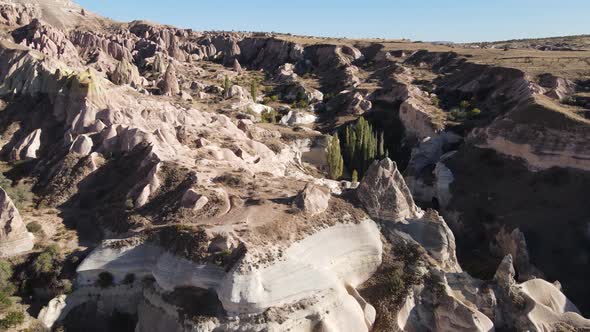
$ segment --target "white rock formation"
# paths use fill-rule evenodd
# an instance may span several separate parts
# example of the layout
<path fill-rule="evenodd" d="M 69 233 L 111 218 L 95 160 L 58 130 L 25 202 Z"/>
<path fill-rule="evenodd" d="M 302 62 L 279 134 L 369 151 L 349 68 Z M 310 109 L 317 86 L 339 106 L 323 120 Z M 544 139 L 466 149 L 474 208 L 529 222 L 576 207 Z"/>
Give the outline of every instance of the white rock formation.
<path fill-rule="evenodd" d="M 33 249 L 34 244 L 33 242 L 34 238 L 33 234 L 29 233 L 17 209 L 10 198 L 4 190 L 0 187 L 0 257 L 8 257 L 15 256 Z"/>
<path fill-rule="evenodd" d="M 299 111 L 289 111 L 289 113 L 281 118 L 280 123 L 286 125 L 291 126 L 295 126 L 311 124 L 315 123 L 317 119 L 316 115 L 310 113 Z"/>
<path fill-rule="evenodd" d="M 411 194 L 401 174 L 397 168 L 396 163 L 387 158 L 379 162 L 375 161 L 370 167 L 360 184 L 357 190 L 357 196 L 368 212 L 373 218 L 398 222 L 402 221 L 409 218 L 419 218 L 423 212 L 415 205 Z"/>
<path fill-rule="evenodd" d="M 81 135 L 76 138 L 72 144 L 70 148 L 70 152 L 76 153 L 85 156 L 90 154 L 92 150 L 93 146 L 93 142 L 91 138 L 87 135 Z"/>
<path fill-rule="evenodd" d="M 272 307 L 288 306 L 303 301 L 318 301 L 318 305 L 293 310 L 281 327 L 309 331 L 318 324 L 341 331 L 369 331 L 372 321 L 366 321 L 373 316 L 371 307 L 365 302 L 360 303 L 346 288 L 356 287 L 369 278 L 381 263 L 382 247 L 379 230 L 373 221 L 367 220 L 358 224 L 339 224 L 320 231 L 284 249 L 282 259 L 254 267 L 249 262 L 258 254 L 252 253 L 243 258 L 241 264 L 247 264 L 251 268 L 243 269 L 236 267 L 228 272 L 214 265 L 202 265 L 179 258 L 157 247 L 147 244 L 122 246 L 113 241 L 107 241 L 90 255 L 78 268 L 78 284 L 83 285 L 92 285 L 102 271 L 108 271 L 113 274 L 116 282 L 120 282 L 129 272 L 139 277 L 153 275 L 161 288 L 171 291 L 176 287 L 188 286 L 215 290 L 224 308 L 230 315 L 245 314 L 259 314 Z M 255 329 L 264 327 L 263 323 L 249 327 Z M 314 317 L 311 322 L 306 317 Z"/>
<path fill-rule="evenodd" d="M 41 144 L 41 136 L 42 132 L 41 129 L 36 129 L 31 133 L 24 138 L 19 144 L 15 146 L 11 154 L 11 160 L 21 160 L 36 159 L 38 156 L 38 152 L 40 148 Z"/>
<path fill-rule="evenodd" d="M 307 184 L 301 193 L 300 192 L 295 201 L 295 204 L 303 211 L 311 215 L 315 215 L 319 214 L 323 212 L 327 209 L 329 205 L 329 201 L 331 197 L 330 191 L 326 188 L 321 187 L 311 184 Z"/>

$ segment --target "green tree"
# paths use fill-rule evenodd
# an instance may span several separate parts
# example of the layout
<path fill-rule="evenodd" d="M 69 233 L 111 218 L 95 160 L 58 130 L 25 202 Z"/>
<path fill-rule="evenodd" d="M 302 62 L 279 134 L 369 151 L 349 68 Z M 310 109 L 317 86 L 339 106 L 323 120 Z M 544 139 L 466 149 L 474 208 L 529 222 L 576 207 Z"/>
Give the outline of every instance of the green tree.
<path fill-rule="evenodd" d="M 329 136 L 328 139 L 327 160 L 329 169 L 329 177 L 334 180 L 338 179 L 342 176 L 344 163 L 343 158 L 341 152 L 340 140 L 337 134 L 333 136 Z"/>
<path fill-rule="evenodd" d="M 354 125 L 347 126 L 344 131 L 344 141 L 343 148 L 345 152 L 346 164 L 348 169 L 356 170 L 362 176 L 368 167 L 378 155 L 382 157 L 385 149 L 383 135 L 379 138 L 372 128 L 368 121 L 361 117 L 357 121 Z M 379 142 L 383 141 L 383 146 L 381 147 Z"/>
<path fill-rule="evenodd" d="M 352 182 L 354 183 L 358 182 L 358 173 L 356 169 L 354 171 L 353 169 L 352 176 Z"/>
<path fill-rule="evenodd" d="M 226 75 L 225 74 L 223 86 L 224 92 L 225 94 L 231 87 L 231 82 L 228 76 Z"/>
<path fill-rule="evenodd" d="M 258 84 L 257 80 L 253 80 L 251 84 L 250 90 L 251 94 L 251 95 L 254 101 L 256 101 L 258 96 Z"/>

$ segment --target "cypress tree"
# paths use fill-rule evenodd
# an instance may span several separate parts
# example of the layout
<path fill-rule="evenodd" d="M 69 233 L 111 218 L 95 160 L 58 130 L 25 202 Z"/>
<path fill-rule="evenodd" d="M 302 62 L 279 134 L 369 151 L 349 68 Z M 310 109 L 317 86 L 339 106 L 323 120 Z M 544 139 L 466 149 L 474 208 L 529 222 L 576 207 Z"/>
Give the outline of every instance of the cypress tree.
<path fill-rule="evenodd" d="M 356 169 L 354 171 L 353 169 L 352 176 L 352 182 L 354 183 L 358 182 L 358 173 Z"/>
<path fill-rule="evenodd" d="M 258 82 L 255 80 L 253 80 L 251 84 L 251 95 L 254 101 L 258 100 L 257 99 L 258 89 Z"/>
<path fill-rule="evenodd" d="M 341 152 L 340 141 L 337 134 L 332 137 L 328 137 L 329 143 L 328 141 L 327 158 L 329 170 L 329 177 L 334 180 L 338 179 L 342 176 L 343 170 L 343 164 L 344 164 Z"/>

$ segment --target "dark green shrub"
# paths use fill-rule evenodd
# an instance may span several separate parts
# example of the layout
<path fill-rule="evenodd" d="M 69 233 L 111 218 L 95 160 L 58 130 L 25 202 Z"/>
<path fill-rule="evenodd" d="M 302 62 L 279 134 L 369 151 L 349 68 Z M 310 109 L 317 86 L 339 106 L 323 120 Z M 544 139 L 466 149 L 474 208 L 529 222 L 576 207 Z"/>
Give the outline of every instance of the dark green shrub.
<path fill-rule="evenodd" d="M 34 221 L 26 225 L 26 227 L 29 232 L 34 233 L 36 234 L 41 232 L 42 230 L 42 226 L 38 223 Z"/>
<path fill-rule="evenodd" d="M 106 288 L 111 287 L 114 285 L 114 278 L 112 274 L 108 272 L 101 272 L 97 281 L 97 285 L 102 288 Z"/>
<path fill-rule="evenodd" d="M 135 274 L 130 273 L 125 276 L 123 280 L 123 284 L 129 285 L 134 283 L 135 281 Z"/>
<path fill-rule="evenodd" d="M 277 114 L 276 111 L 272 110 L 273 111 L 263 111 L 261 114 L 261 121 L 264 123 L 276 123 Z"/>
<path fill-rule="evenodd" d="M 54 244 L 45 249 L 33 262 L 32 266 L 34 273 L 38 275 L 43 274 L 48 274 L 54 272 L 58 268 L 56 263 L 59 261 L 59 247 Z"/>

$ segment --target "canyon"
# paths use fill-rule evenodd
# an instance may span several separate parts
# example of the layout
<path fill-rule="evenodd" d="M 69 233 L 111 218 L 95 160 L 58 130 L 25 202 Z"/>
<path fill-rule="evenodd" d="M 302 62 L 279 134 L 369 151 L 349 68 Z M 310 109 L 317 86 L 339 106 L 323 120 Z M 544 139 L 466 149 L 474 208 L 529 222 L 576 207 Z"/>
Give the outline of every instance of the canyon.
<path fill-rule="evenodd" d="M 587 286 L 590 228 L 587 199 L 590 186 L 590 105 L 586 96 L 590 93 L 590 44 L 583 38 L 535 43 L 459 44 L 445 45 L 411 41 L 326 38 L 273 33 L 197 31 L 142 21 L 114 22 L 67 0 L 0 0 L 0 259 L 10 266 L 12 309 L 0 308 L 0 320 L 21 311 L 25 318 L 7 330 L 74 331 L 590 331 L 590 290 Z M 376 150 L 357 145 L 369 152 L 359 162 L 350 132 L 374 139 Z M 338 176 L 330 178 L 335 169 L 332 150 L 343 160 Z"/>

